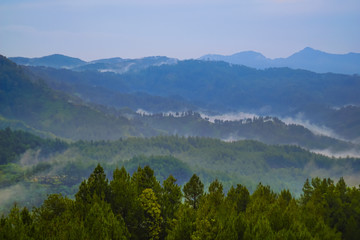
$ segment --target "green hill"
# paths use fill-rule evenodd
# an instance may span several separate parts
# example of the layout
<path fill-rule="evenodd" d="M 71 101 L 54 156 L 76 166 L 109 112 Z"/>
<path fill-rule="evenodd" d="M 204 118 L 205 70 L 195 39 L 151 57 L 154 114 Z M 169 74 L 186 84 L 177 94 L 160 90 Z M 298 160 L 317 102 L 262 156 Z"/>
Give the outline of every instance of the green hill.
<path fill-rule="evenodd" d="M 178 110 L 195 107 L 184 102 L 168 98 L 157 97 L 142 93 L 132 94 L 125 94 L 113 92 L 102 87 L 93 87 L 85 83 L 87 80 L 95 83 L 104 76 L 110 79 L 105 78 L 105 82 L 115 82 L 118 77 L 113 74 L 86 73 L 80 73 L 63 70 L 36 68 L 29 69 L 19 67 L 4 58 L 2 70 L 3 94 L 0 126 L 26 130 L 42 136 L 49 137 L 57 136 L 68 139 L 101 140 L 117 139 L 121 137 L 140 136 L 170 135 L 212 137 L 227 140 L 249 139 L 261 141 L 270 144 L 295 144 L 310 149 L 340 151 L 356 149 L 354 144 L 323 136 L 316 135 L 300 125 L 286 124 L 276 118 L 264 117 L 253 119 L 247 119 L 240 121 L 217 121 L 213 123 L 204 119 L 197 113 L 190 111 L 176 115 L 139 115 L 130 110 L 125 112 L 118 109 L 111 109 L 106 107 L 124 107 L 136 108 L 143 107 L 155 110 L 168 109 Z M 52 86 L 55 90 L 51 89 L 47 86 Z M 93 104 L 104 104 L 105 106 Z"/>
<path fill-rule="evenodd" d="M 143 128 L 142 124 L 137 125 L 123 117 L 118 117 L 108 116 L 101 112 L 91 107 L 84 104 L 78 99 L 74 97 L 71 98 L 63 93 L 52 90 L 41 80 L 36 78 L 28 73 L 21 67 L 1 56 L 0 61 L 0 114 L 9 121 L 12 120 L 19 120 L 28 126 L 37 129 L 41 131 L 48 132 L 60 137 L 74 139 L 115 139 L 126 136 L 145 136 L 155 134 L 150 128 Z"/>
<path fill-rule="evenodd" d="M 358 185 L 358 178 L 360 170 L 360 159 L 350 158 L 331 158 L 321 155 L 312 153 L 296 146 L 288 146 L 268 145 L 255 141 L 246 140 L 233 142 L 226 142 L 216 139 L 193 137 L 188 138 L 172 136 L 163 136 L 148 138 L 130 138 L 113 141 L 79 141 L 67 144 L 59 140 L 44 140 L 31 134 L 7 129 L 0 131 L 0 149 L 2 157 L 0 167 L 0 194 L 9 196 L 0 202 L 1 208 L 11 205 L 14 200 L 29 206 L 37 205 L 45 198 L 46 194 L 59 192 L 72 197 L 83 178 L 88 176 L 96 165 L 100 162 L 107 170 L 106 175 L 111 176 L 114 168 L 124 166 L 131 174 L 139 166 L 143 167 L 148 165 L 156 171 L 158 179 L 163 180 L 170 174 L 177 178 L 179 184 L 185 183 L 192 173 L 198 174 L 203 180 L 206 187 L 217 178 L 223 182 L 225 191 L 229 190 L 231 186 L 240 183 L 247 186 L 251 192 L 255 189 L 256 185 L 260 182 L 271 185 L 274 190 L 288 189 L 294 194 L 298 196 L 301 192 L 303 182 L 308 178 L 317 176 L 326 178 L 330 177 L 338 180 L 342 175 L 350 185 Z"/>

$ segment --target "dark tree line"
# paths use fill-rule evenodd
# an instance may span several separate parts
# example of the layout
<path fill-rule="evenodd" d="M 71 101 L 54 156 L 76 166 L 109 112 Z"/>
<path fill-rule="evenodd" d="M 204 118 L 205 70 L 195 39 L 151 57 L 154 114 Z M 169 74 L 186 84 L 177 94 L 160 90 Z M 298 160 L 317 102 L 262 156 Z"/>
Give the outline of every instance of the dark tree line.
<path fill-rule="evenodd" d="M 176 184 L 176 180 L 171 174 L 161 185 L 157 180 L 151 167 L 138 168 L 131 177 L 124 167 L 113 172 L 113 179 L 109 182 L 102 167 L 98 165 L 90 176 L 80 184 L 79 189 L 73 200 L 58 194 L 49 195 L 41 206 L 32 210 L 14 205 L 7 216 L 2 216 L 0 222 L 0 239 L 195 239 L 360 239 L 360 188 L 347 186 L 342 177 L 336 184 L 332 180 L 316 178 L 306 181 L 303 188 L 303 194 L 296 200 L 288 190 L 283 190 L 279 193 L 274 193 L 269 186 L 259 185 L 251 195 L 247 188 L 239 183 L 225 194 L 221 183 L 217 179 L 211 183 L 207 192 L 204 192 L 204 185 L 195 173 L 182 189 Z"/>
<path fill-rule="evenodd" d="M 0 128 L 0 165 L 2 165 L 14 162 L 18 160 L 18 156 L 24 152 L 29 149 L 34 149 L 41 148 L 41 153 L 43 156 L 66 149 L 70 145 L 65 142 L 58 139 L 53 140 L 51 139 L 44 139 L 27 132 L 19 130 L 14 131 L 9 128 L 2 130 Z"/>

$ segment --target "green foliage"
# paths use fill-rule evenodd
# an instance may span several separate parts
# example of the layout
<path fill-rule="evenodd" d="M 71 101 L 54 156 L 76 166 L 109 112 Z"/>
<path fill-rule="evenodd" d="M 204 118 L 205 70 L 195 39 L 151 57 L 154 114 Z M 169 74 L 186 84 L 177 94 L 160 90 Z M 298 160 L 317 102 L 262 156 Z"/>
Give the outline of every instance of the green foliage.
<path fill-rule="evenodd" d="M 115 216 L 121 216 L 125 223 L 130 233 L 134 239 L 137 234 L 137 228 L 142 220 L 143 216 L 143 212 L 141 208 L 136 189 L 134 185 L 131 181 L 131 177 L 129 173 L 128 173 L 123 166 L 121 169 L 116 168 L 113 174 L 113 179 L 110 183 L 111 195 L 111 204 L 112 210 Z"/>
<path fill-rule="evenodd" d="M 61 141 L 58 139 L 53 140 L 47 139 L 43 139 L 39 137 L 33 135 L 27 132 L 21 131 L 13 131 L 9 128 L 4 129 L 0 131 L 0 165 L 4 165 L 13 162 L 17 161 L 19 156 L 29 149 L 41 149 L 41 155 L 44 156 L 65 150 L 69 145 L 65 142 Z"/>
<path fill-rule="evenodd" d="M 164 181 L 168 177 L 169 173 L 175 176 L 179 184 L 182 184 L 189 179 L 192 174 L 192 172 L 188 165 L 180 160 L 172 156 L 146 156 L 143 155 L 139 156 L 135 156 L 130 160 L 123 163 L 126 169 L 131 173 L 135 172 L 139 166 L 144 168 L 146 165 L 150 166 L 154 170 L 156 174 L 156 178 L 160 181 Z"/>
<path fill-rule="evenodd" d="M 91 207 L 87 215 L 84 223 L 87 233 L 88 239 L 111 239 L 124 240 L 129 238 L 130 236 L 123 220 L 120 216 L 116 218 L 109 204 L 97 198 L 95 202 Z"/>
<path fill-rule="evenodd" d="M 248 189 L 240 184 L 237 184 L 237 188 L 231 187 L 227 195 L 226 201 L 230 208 L 238 214 L 241 212 L 245 212 L 245 211 L 250 200 L 250 195 Z"/>
<path fill-rule="evenodd" d="M 28 207 L 39 206 L 47 194 L 58 193 L 73 197 L 82 181 L 89 176 L 98 163 L 104 166 L 106 175 L 111 176 L 116 167 L 123 166 L 131 175 L 138 170 L 139 165 L 142 170 L 148 164 L 154 171 L 152 178 L 162 182 L 171 174 L 177 179 L 177 184 L 183 186 L 194 173 L 200 177 L 206 189 L 215 178 L 221 181 L 225 192 L 230 191 L 231 186 L 240 182 L 252 193 L 256 188 L 256 183 L 260 181 L 271 186 L 275 192 L 279 192 L 283 189 L 289 189 L 294 196 L 298 197 L 302 191 L 302 184 L 306 179 L 317 174 L 321 177 L 327 177 L 338 178 L 345 174 L 349 178 L 357 175 L 360 171 L 360 160 L 355 158 L 332 158 L 312 153 L 295 146 L 285 146 L 267 145 L 259 142 L 247 140 L 243 141 L 225 142 L 215 139 L 194 137 L 162 136 L 150 138 L 130 138 L 113 141 L 80 141 L 69 144 L 59 140 L 45 140 L 24 132 L 7 129 L 2 132 L 9 132 L 9 138 L 3 138 L 0 148 L 15 155 L 15 159 L 11 163 L 0 165 L 0 191 L 4 191 L 6 196 L 0 206 L 0 212 L 8 212 L 14 201 Z M 141 171 L 140 178 L 144 178 L 141 189 L 136 190 L 138 194 L 151 183 L 157 185 L 153 180 L 148 181 L 152 171 L 145 172 Z M 39 142 L 40 146 L 32 148 L 27 148 L 26 152 L 19 154 L 9 149 L 18 149 L 30 142 Z M 158 188 L 154 190 L 159 200 L 161 193 Z M 272 156 L 270 163 L 268 156 Z"/>
<path fill-rule="evenodd" d="M 93 107 L 86 104 L 76 97 L 70 97 L 63 93 L 50 89 L 43 80 L 39 80 L 34 75 L 30 74 L 26 68 L 20 67 L 10 61 L 4 57 L 0 55 L 0 115 L 7 119 L 20 121 L 31 128 L 52 134 L 61 137 L 71 139 L 117 139 L 121 136 L 141 136 L 156 132 L 150 128 L 145 129 L 142 125 L 135 122 L 131 123 L 127 118 L 119 116 L 117 117 L 106 115 Z"/>
<path fill-rule="evenodd" d="M 334 229 L 329 233 L 336 231 L 341 232 L 346 239 L 352 239 L 353 236 L 359 237 L 359 230 L 351 229 L 350 226 L 354 226 L 355 221 L 360 215 L 359 188 L 348 188 L 343 178 L 340 178 L 336 184 L 330 179 L 323 179 L 315 178 L 311 180 L 311 185 L 307 180 L 304 185 L 304 193 L 301 198 L 301 206 L 306 213 L 305 217 L 307 226 L 314 225 L 318 228 L 324 228 L 328 227 Z M 312 220 L 315 216 L 322 219 L 323 225 L 316 225 Z M 327 234 L 321 237 L 327 237 Z M 326 227 L 322 226 L 326 225 Z"/>
<path fill-rule="evenodd" d="M 75 201 L 58 194 L 49 195 L 40 207 L 30 211 L 26 208 L 21 209 L 15 204 L 7 215 L 0 218 L 0 239 L 172 239 L 285 239 L 359 239 L 360 188 L 347 186 L 342 177 L 336 184 L 330 179 L 313 178 L 304 182 L 304 192 L 299 199 L 295 199 L 288 189 L 284 189 L 279 193 L 273 192 L 271 188 L 260 183 L 252 194 L 241 184 L 231 188 L 227 194 L 224 193 L 222 183 L 217 179 L 209 185 L 208 193 L 203 193 L 203 186 L 198 176 L 194 174 L 185 186 L 183 194 L 171 174 L 160 186 L 151 167 L 140 168 L 131 177 L 124 167 L 114 171 L 112 180 L 109 185 L 102 166 L 98 164 L 87 180 L 80 185 Z M 184 193 L 185 202 L 181 202 Z M 107 197 L 106 188 L 110 192 Z"/>
<path fill-rule="evenodd" d="M 172 229 L 176 220 L 176 216 L 175 215 L 181 205 L 182 195 L 181 187 L 176 184 L 176 180 L 171 174 L 167 179 L 163 181 L 163 186 L 160 201 L 161 210 L 161 214 L 163 219 L 162 230 L 163 235 L 162 238 Z"/>
<path fill-rule="evenodd" d="M 191 239 L 191 237 L 195 229 L 196 212 L 193 208 L 188 205 L 186 205 L 182 204 L 179 208 L 175 215 L 176 219 L 175 217 L 174 225 L 170 231 L 169 231 L 166 239 L 173 240 Z"/>
<path fill-rule="evenodd" d="M 159 197 L 161 193 L 161 187 L 154 174 L 154 171 L 148 166 L 144 166 L 146 167 L 142 168 L 139 166 L 137 171 L 133 173 L 131 181 L 132 181 L 138 194 L 140 194 L 146 189 L 152 189 L 155 194 Z"/>
<path fill-rule="evenodd" d="M 145 188 L 142 192 L 139 197 L 140 202 L 145 214 L 144 222 L 141 224 L 146 232 L 146 239 L 159 239 L 160 231 L 161 231 L 161 227 L 160 225 L 162 221 L 161 212 L 160 206 L 155 195 L 154 191 L 150 188 Z"/>
<path fill-rule="evenodd" d="M 204 190 L 204 185 L 196 174 L 194 174 L 191 178 L 189 182 L 184 185 L 183 189 L 185 200 L 186 204 L 187 203 L 195 209 L 197 209 L 202 196 L 203 196 Z"/>

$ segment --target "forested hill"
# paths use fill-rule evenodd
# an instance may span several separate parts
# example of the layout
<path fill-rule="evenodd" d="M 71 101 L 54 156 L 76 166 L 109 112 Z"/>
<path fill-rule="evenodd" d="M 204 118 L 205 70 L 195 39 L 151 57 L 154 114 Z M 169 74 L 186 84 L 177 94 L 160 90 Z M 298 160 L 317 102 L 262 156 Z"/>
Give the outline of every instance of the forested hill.
<path fill-rule="evenodd" d="M 98 165 L 86 180 L 82 181 L 73 200 L 58 194 L 50 194 L 40 207 L 30 211 L 25 207 L 14 205 L 7 216 L 2 216 L 0 223 L 0 239 L 135 239 L 235 239 L 347 239 L 351 240 L 360 238 L 360 188 L 348 186 L 342 177 L 337 183 L 330 179 L 313 178 L 304 182 L 302 196 L 297 199 L 285 188 L 279 193 L 274 193 L 270 187 L 259 183 L 252 195 L 243 184 L 234 185 L 225 195 L 221 181 L 215 180 L 211 182 L 206 193 L 201 180 L 195 173 L 182 188 L 178 185 L 175 178 L 171 175 L 161 183 L 156 178 L 153 170 L 149 166 L 139 167 L 131 176 L 124 167 L 116 168 L 113 173 L 113 179 L 109 181 L 101 165 Z"/>
<path fill-rule="evenodd" d="M 32 72 L 46 81 L 51 87 L 82 98 L 85 101 L 116 108 L 130 107 L 134 110 L 143 109 L 155 113 L 173 111 L 206 111 L 222 113 L 237 112 L 249 112 L 264 116 L 274 116 L 298 118 L 317 126 L 325 126 L 342 138 L 355 141 L 360 137 L 357 130 L 360 126 L 358 119 L 360 115 L 357 109 L 360 103 L 360 77 L 356 75 L 328 74 L 319 74 L 308 71 L 285 68 L 274 68 L 261 70 L 220 62 L 209 62 L 189 60 L 179 62 L 173 65 L 154 66 L 141 71 L 122 74 L 104 73 L 90 71 L 76 72 L 68 70 L 39 67 L 30 67 Z M 350 110 L 349 105 L 354 106 Z"/>
<path fill-rule="evenodd" d="M 145 94 L 123 94 L 117 93 L 112 90 L 106 90 L 105 86 L 93 89 L 92 84 L 100 84 L 103 79 L 104 85 L 119 82 L 112 87 L 116 88 L 127 84 L 114 74 L 77 73 L 66 70 L 59 70 L 38 68 L 30 70 L 16 65 L 2 57 L 2 64 L 0 77 L 2 82 L 1 88 L 3 92 L 0 112 L 0 127 L 9 127 L 27 130 L 41 136 L 60 137 L 73 140 L 113 140 L 121 137 L 142 136 L 170 135 L 211 137 L 229 140 L 248 139 L 258 140 L 270 144 L 295 144 L 309 149 L 339 151 L 352 150 L 358 148 L 356 145 L 329 137 L 316 135 L 300 125 L 286 124 L 275 118 L 264 118 L 248 119 L 240 121 L 218 121 L 214 123 L 208 121 L 192 111 L 185 112 L 178 116 L 170 115 L 140 115 L 129 109 L 109 109 L 115 105 L 107 105 L 111 102 L 116 102 L 117 106 L 146 107 L 176 109 L 195 106 L 188 102 Z M 94 105 L 102 102 L 106 106 Z M 55 91 L 47 86 L 55 87 Z M 110 78 L 102 79 L 103 75 Z M 90 103 L 84 101 L 90 99 Z"/>
<path fill-rule="evenodd" d="M 17 120 L 32 128 L 51 133 L 63 138 L 78 139 L 116 139 L 122 136 L 140 136 L 153 135 L 155 132 L 148 127 L 144 128 L 141 124 L 134 123 L 123 117 L 116 117 L 108 116 L 101 112 L 91 107 L 87 106 L 79 99 L 51 89 L 41 80 L 30 74 L 21 67 L 13 63 L 4 57 L 0 56 L 0 92 L 0 113 L 3 117 L 2 121 L 12 122 L 13 120 Z"/>
<path fill-rule="evenodd" d="M 203 106 L 216 106 L 221 109 L 229 108 L 247 110 L 259 109 L 268 106 L 272 112 L 289 112 L 293 109 L 303 109 L 312 104 L 332 106 L 340 106 L 348 104 L 360 104 L 359 94 L 360 84 L 360 77 L 340 74 L 320 74 L 303 70 L 294 70 L 287 68 L 274 68 L 261 70 L 220 62 L 209 62 L 190 60 L 179 62 L 175 65 L 165 65 L 157 67 L 152 67 L 140 72 L 124 74 L 122 76 L 123 81 L 130 90 L 143 91 L 151 94 L 163 96 L 179 95 L 190 101 L 197 102 Z"/>
<path fill-rule="evenodd" d="M 341 106 L 349 104 L 360 104 L 359 94 L 360 84 L 360 77 L 355 75 L 348 75 L 328 73 L 320 74 L 308 71 L 285 68 L 273 68 L 262 70 L 221 62 L 212 62 L 192 60 L 177 61 L 177 64 L 169 65 L 153 66 L 140 71 L 121 74 L 92 72 L 74 72 L 62 69 L 38 68 L 30 68 L 34 73 L 57 82 L 64 82 L 70 84 L 80 84 L 84 86 L 101 87 L 113 92 L 124 93 L 144 92 L 154 96 L 169 97 L 176 97 L 180 100 L 184 100 L 202 108 L 224 112 L 231 110 L 235 111 L 260 110 L 269 114 L 276 113 L 291 114 L 299 110 L 304 111 L 313 105 L 320 106 Z M 91 100 L 91 96 L 83 96 Z M 79 93 L 85 94 L 84 90 Z"/>
<path fill-rule="evenodd" d="M 331 158 L 310 152 L 295 146 L 285 146 L 267 145 L 259 142 L 246 140 L 233 142 L 226 142 L 216 139 L 192 137 L 187 138 L 174 136 L 170 137 L 163 136 L 148 138 L 131 138 L 114 141 L 79 141 L 69 144 L 65 143 L 60 140 L 44 140 L 23 131 L 0 130 L 0 151 L 1 155 L 0 176 L 0 194 L 5 197 L 0 201 L 0 210 L 7 209 L 15 200 L 19 203 L 29 206 L 38 206 L 48 193 L 62 193 L 71 197 L 83 178 L 88 176 L 97 163 L 101 163 L 106 169 L 106 173 L 111 176 L 114 168 L 124 166 L 131 174 L 139 167 L 148 165 L 155 170 L 156 176 L 161 182 L 171 174 L 177 179 L 179 184 L 184 184 L 193 173 L 197 173 L 207 187 L 213 180 L 218 179 L 223 183 L 225 192 L 229 190 L 232 185 L 239 183 L 244 184 L 252 193 L 258 183 L 268 184 L 276 191 L 283 189 L 289 189 L 294 196 L 299 196 L 304 181 L 308 178 L 317 176 L 337 179 L 343 176 L 350 185 L 357 185 L 360 168 L 360 159 L 350 158 Z"/>
<path fill-rule="evenodd" d="M 286 124 L 279 119 L 274 117 L 256 117 L 229 121 L 216 119 L 212 122 L 203 117 L 198 113 L 190 111 L 188 112 L 167 114 L 156 114 L 136 116 L 138 120 L 143 122 L 155 129 L 161 130 L 163 132 L 171 135 L 188 136 L 193 136 L 217 138 L 227 141 L 233 141 L 243 139 L 257 140 L 269 144 L 290 144 L 300 146 L 310 150 L 329 150 L 330 152 L 351 151 L 360 151 L 360 147 L 355 144 L 326 136 L 313 133 L 308 129 L 298 124 Z"/>

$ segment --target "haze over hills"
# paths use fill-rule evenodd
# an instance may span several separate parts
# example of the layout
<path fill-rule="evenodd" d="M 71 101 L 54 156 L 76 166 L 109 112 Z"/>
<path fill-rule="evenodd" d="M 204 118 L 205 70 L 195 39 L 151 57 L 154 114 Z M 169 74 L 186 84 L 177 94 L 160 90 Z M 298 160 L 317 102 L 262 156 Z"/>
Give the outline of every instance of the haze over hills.
<path fill-rule="evenodd" d="M 55 54 L 51 55 L 37 58 L 33 58 L 17 57 L 10 58 L 12 61 L 20 65 L 31 66 L 43 66 L 57 68 L 72 68 L 85 64 L 86 62 L 80 59 L 66 56 L 64 55 L 58 54 Z"/>
<path fill-rule="evenodd" d="M 239 240 L 311 239 L 316 240 L 360 240 L 360 30 L 360 0 L 328 0 L 182 1 L 51 0 L 1 0 L 0 5 L 0 239 L 143 240 Z"/>
<path fill-rule="evenodd" d="M 246 51 L 233 54 L 228 56 L 216 54 L 208 54 L 199 58 L 199 60 L 210 61 L 223 61 L 233 64 L 242 65 L 259 69 L 286 67 L 294 69 L 302 69 L 321 73 L 325 73 L 360 74 L 360 53 L 334 54 L 328 53 L 308 47 L 302 50 L 293 54 L 286 58 L 279 58 L 271 59 L 266 57 L 260 53 L 252 51 Z M 12 57 L 8 58 L 18 64 L 29 66 L 41 66 L 57 68 L 64 68 L 79 71 L 84 71 L 88 70 L 93 71 L 123 73 L 130 71 L 137 71 L 145 69 L 151 66 L 157 66 L 165 64 L 176 64 L 179 60 L 174 58 L 170 58 L 163 56 L 155 56 L 136 59 L 125 59 L 118 57 L 105 59 L 101 59 L 87 62 L 80 59 L 57 54 L 52 55 L 36 58 Z"/>
<path fill-rule="evenodd" d="M 295 69 L 302 69 L 322 73 L 333 72 L 331 73 L 354 74 L 360 74 L 360 53 L 332 54 L 324 52 L 308 47 L 286 58 L 279 58 L 273 59 L 267 58 L 260 53 L 251 51 L 241 52 L 228 56 L 212 54 L 205 55 L 199 58 L 200 60 L 213 61 L 224 61 L 229 63 L 243 65 L 260 69 L 264 69 L 274 67 L 287 67 Z"/>
<path fill-rule="evenodd" d="M 338 110 L 349 104 L 353 105 L 351 119 L 359 119 L 359 111 L 354 111 L 360 103 L 360 77 L 354 76 L 328 73 L 322 74 L 301 70 L 294 70 L 287 68 L 276 68 L 261 70 L 221 62 L 186 60 L 170 65 L 153 66 L 137 71 L 131 71 L 121 74 L 93 71 L 75 71 L 42 67 L 28 67 L 32 73 L 45 81 L 53 88 L 81 98 L 85 101 L 120 109 L 128 106 L 134 111 L 141 109 L 155 113 L 173 111 L 207 111 L 224 114 L 230 112 L 248 112 L 263 116 L 278 116 L 282 118 L 291 117 L 294 121 L 290 121 L 300 124 L 308 122 L 313 125 L 325 126 L 344 139 L 355 140 L 359 138 L 360 122 L 355 120 L 350 124 L 341 124 L 349 121 L 348 114 Z M 112 59 L 111 61 L 121 61 L 121 59 Z"/>
<path fill-rule="evenodd" d="M 231 192 L 231 186 L 240 183 L 255 193 L 259 182 L 269 186 L 277 192 L 284 189 L 299 197 L 304 181 L 313 177 L 325 177 L 324 182 L 330 182 L 329 178 L 338 179 L 343 176 L 351 187 L 359 184 L 360 161 L 359 157 L 360 147 L 355 143 L 359 133 L 359 91 L 360 77 L 338 74 L 318 74 L 313 72 L 283 68 L 260 70 L 226 63 L 190 60 L 180 61 L 173 65 L 165 64 L 120 74 L 90 70 L 77 71 L 39 66 L 19 66 L 4 57 L 0 57 L 0 142 L 0 212 L 6 212 L 15 202 L 26 207 L 40 206 L 49 194 L 57 193 L 72 198 L 98 163 L 104 166 L 108 177 L 118 167 L 122 166 L 133 176 L 143 168 L 153 175 L 151 168 L 155 170 L 157 179 L 164 180 L 171 174 L 177 179 L 177 184 L 184 184 L 195 172 L 207 187 L 216 179 L 223 183 L 224 192 Z M 303 110 L 303 116 L 313 115 L 314 122 L 326 124 L 353 142 L 345 141 L 316 133 L 298 124 L 286 123 L 275 117 L 262 117 L 266 113 L 288 114 L 295 117 Z M 238 110 L 255 110 L 252 114 L 244 113 L 242 118 L 231 117 L 227 119 L 223 115 L 229 109 Z M 52 139 L 42 139 L 27 132 L 15 131 L 11 129 L 21 129 Z M 308 150 L 316 150 L 333 156 L 317 154 Z M 139 108 L 144 108 L 155 112 L 134 111 Z M 138 175 L 147 179 L 148 175 Z M 124 175 L 127 180 L 131 175 Z M 122 59 L 111 59 L 115 62 Z"/>
<path fill-rule="evenodd" d="M 139 59 L 124 59 L 117 57 L 118 58 L 101 59 L 88 62 L 84 61 L 80 59 L 66 56 L 58 54 L 46 56 L 45 57 L 35 58 L 13 57 L 9 59 L 20 65 L 31 66 L 40 66 L 56 68 L 61 69 L 71 69 L 77 71 L 93 71 L 106 72 L 123 73 L 129 71 L 138 71 L 146 68 L 152 66 L 159 66 L 163 64 L 176 64 L 177 59 L 159 56 L 147 57 Z"/>
<path fill-rule="evenodd" d="M 58 140 L 41 139 L 31 134 L 20 131 L 0 130 L 0 166 L 4 177 L 0 177 L 0 190 L 1 196 L 8 196 L 0 201 L 0 212 L 11 206 L 14 200 L 29 207 L 38 205 L 45 198 L 47 193 L 58 192 L 68 195 L 74 194 L 83 178 L 89 175 L 94 167 L 99 163 L 107 168 L 107 175 L 111 176 L 112 171 L 118 166 L 125 166 L 130 173 L 135 172 L 138 167 L 148 165 L 157 172 L 159 179 L 164 180 L 171 174 L 178 179 L 178 184 L 184 184 L 194 172 L 198 174 L 207 187 L 216 178 L 224 183 L 224 188 L 227 192 L 233 184 L 239 182 L 249 187 L 252 192 L 258 183 L 270 184 L 275 191 L 279 191 L 284 188 L 289 189 L 294 194 L 299 196 L 304 181 L 308 178 L 314 176 L 338 178 L 344 176 L 350 184 L 356 184 L 359 178 L 360 166 L 360 158 L 333 158 L 313 153 L 296 146 L 267 145 L 257 141 L 244 140 L 233 142 L 226 142 L 216 139 L 195 137 L 161 136 L 149 138 L 130 138 L 111 141 L 78 141 L 70 143 Z"/>
<path fill-rule="evenodd" d="M 0 89 L 1 93 L 0 98 L 0 114 L 3 116 L 1 120 L 3 127 L 10 126 L 19 126 L 22 128 L 28 128 L 43 132 L 67 139 L 116 139 L 122 136 L 143 136 L 148 134 L 153 135 L 151 128 L 142 129 L 141 123 L 130 122 L 127 118 L 120 116 L 116 117 L 109 116 L 90 106 L 83 103 L 79 98 L 55 91 L 48 87 L 44 81 L 40 80 L 21 67 L 1 56 L 0 59 L 0 78 L 1 84 Z"/>
<path fill-rule="evenodd" d="M 7 82 L 3 97 L 1 113 L 5 119 L 1 121 L 1 126 L 16 126 L 22 129 L 32 129 L 34 133 L 43 132 L 70 139 L 89 139 L 93 140 L 106 139 L 116 139 L 121 137 L 138 136 L 155 136 L 161 134 L 170 135 L 211 137 L 229 140 L 248 139 L 258 140 L 271 144 L 295 144 L 310 149 L 330 149 L 334 151 L 342 151 L 356 149 L 356 145 L 325 136 L 318 136 L 305 128 L 294 124 L 287 124 L 276 118 L 258 118 L 235 121 L 225 121 L 211 122 L 192 111 L 184 112 L 180 108 L 202 110 L 191 101 L 186 101 L 165 96 L 150 95 L 144 92 L 130 93 L 122 93 L 121 90 L 134 88 L 139 82 L 135 79 L 129 81 L 129 76 L 110 73 L 76 72 L 62 69 L 55 69 L 39 67 L 34 68 L 20 67 L 3 58 L 2 78 Z M 221 69 L 223 64 L 192 61 L 178 62 L 174 67 L 188 66 L 210 65 L 210 68 L 204 68 L 205 73 L 214 65 Z M 160 111 L 179 111 L 181 114 L 167 114 L 141 115 L 134 113 L 137 108 L 146 108 Z M 176 90 L 171 86 L 167 85 L 166 80 L 157 75 L 156 79 L 160 79 L 169 92 Z M 152 74 L 148 74 L 149 84 L 161 89 L 152 82 Z M 162 66 L 151 69 L 166 73 Z M 179 69 L 183 72 L 187 72 L 191 68 Z M 45 84 L 58 91 L 50 90 Z M 245 69 L 251 72 L 258 70 Z M 200 89 L 192 89 L 196 92 Z"/>
<path fill-rule="evenodd" d="M 301 70 L 294 70 L 287 68 L 277 68 L 262 70 L 229 64 L 222 62 L 215 62 L 191 60 L 185 60 L 173 65 L 154 66 L 140 71 L 121 74 L 82 72 L 77 73 L 69 71 L 40 68 L 36 68 L 32 70 L 41 76 L 58 82 L 75 83 L 106 88 L 106 89 L 123 93 L 145 92 L 151 95 L 165 97 L 178 96 L 203 108 L 226 111 L 249 110 L 256 110 L 273 108 L 270 112 L 276 113 L 287 112 L 311 105 L 326 105 L 338 107 L 349 104 L 360 105 L 359 92 L 360 78 L 356 76 L 333 74 L 322 74 Z"/>

